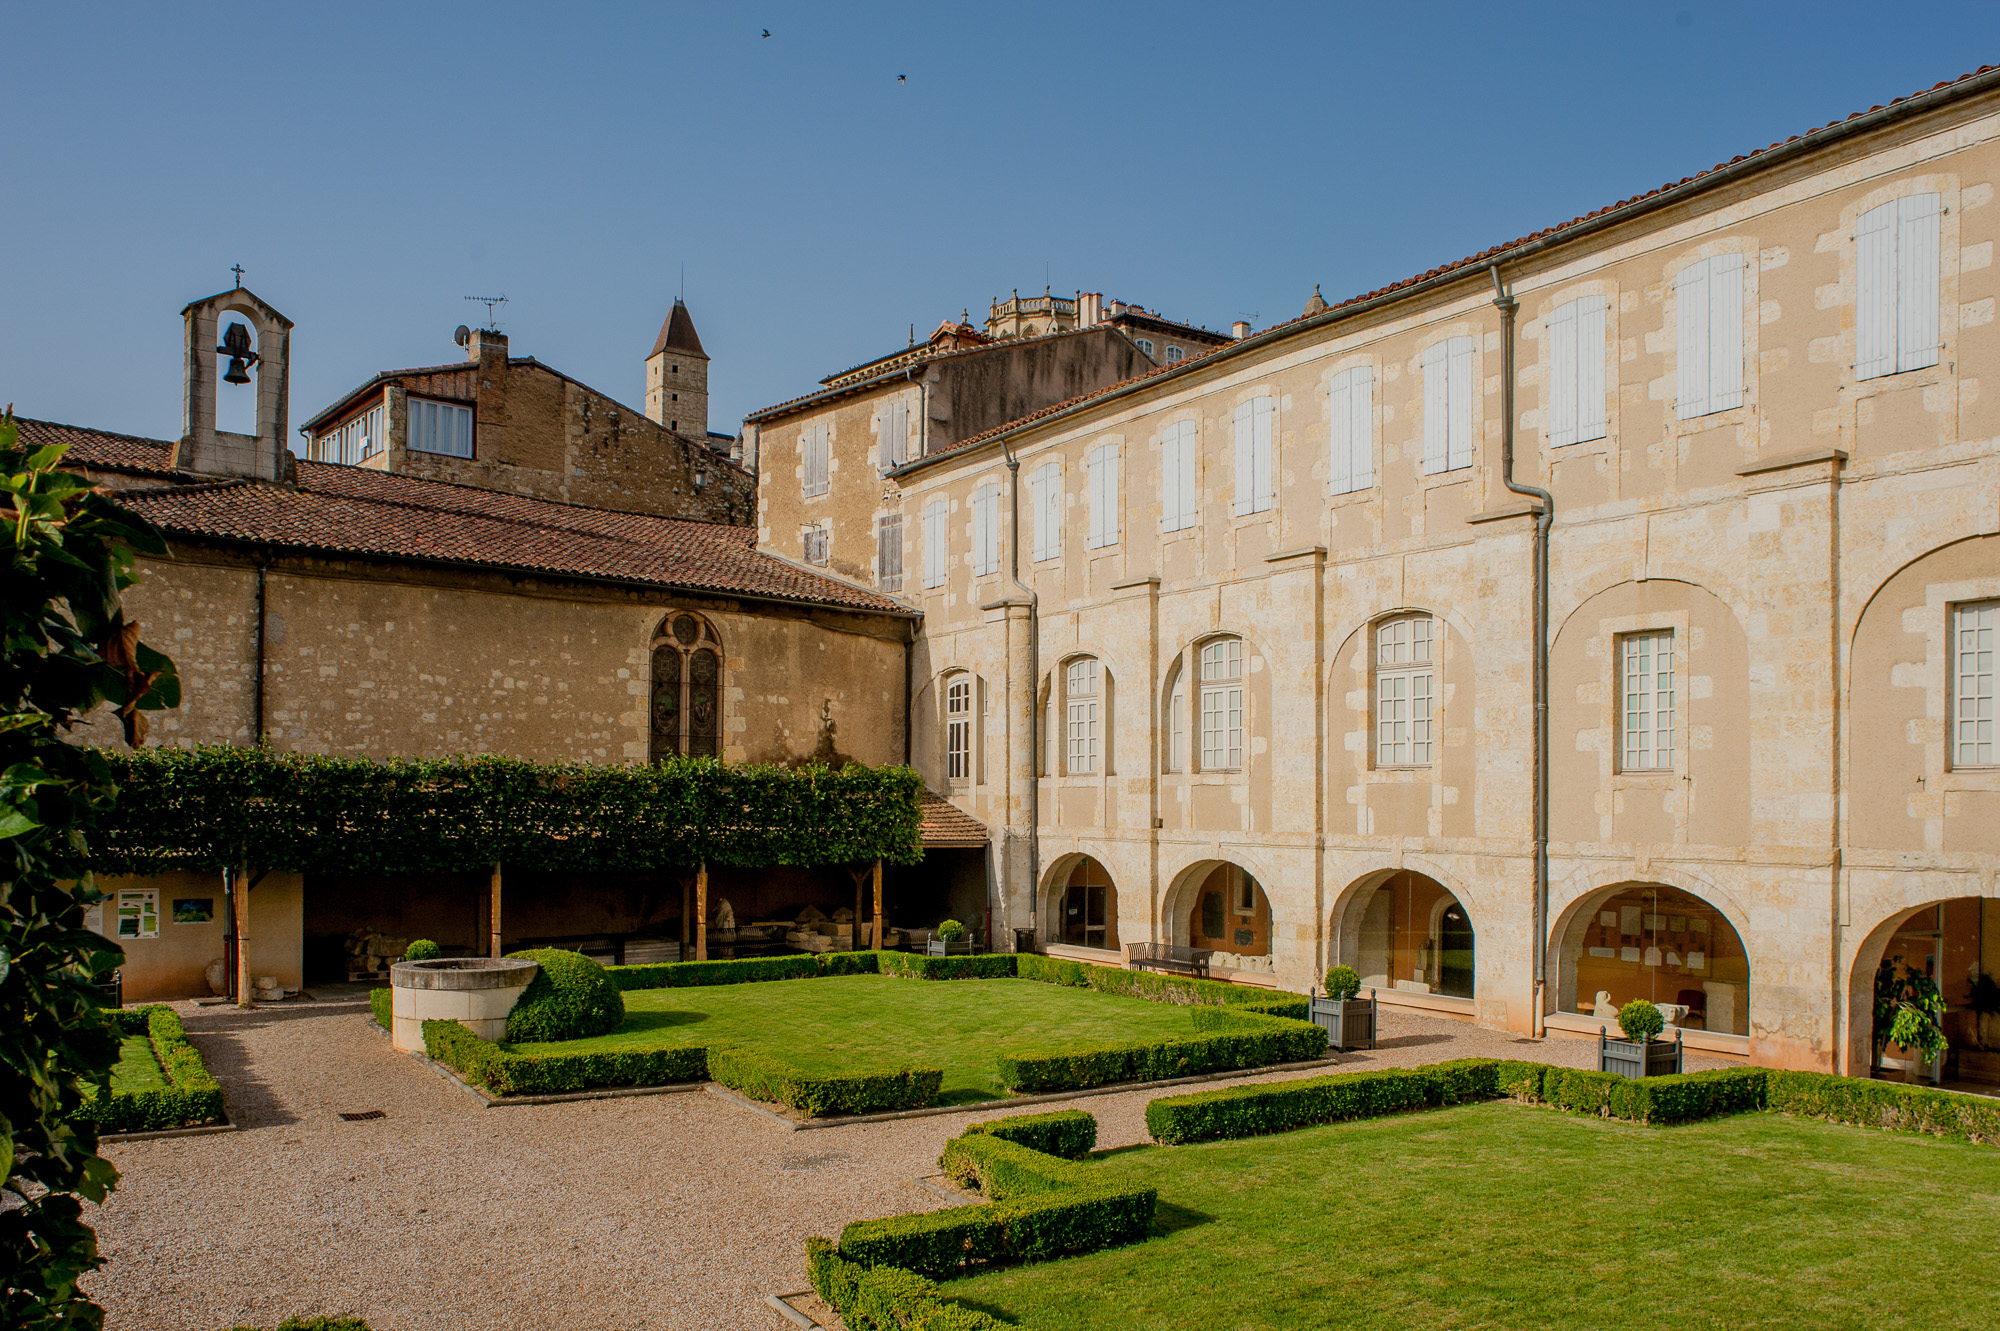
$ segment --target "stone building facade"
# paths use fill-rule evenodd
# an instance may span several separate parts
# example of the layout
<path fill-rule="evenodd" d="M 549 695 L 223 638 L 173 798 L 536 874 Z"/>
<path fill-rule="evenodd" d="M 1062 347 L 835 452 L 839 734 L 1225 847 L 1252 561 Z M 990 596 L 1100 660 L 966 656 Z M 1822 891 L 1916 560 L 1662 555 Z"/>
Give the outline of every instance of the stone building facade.
<path fill-rule="evenodd" d="M 647 410 L 641 413 L 531 358 L 510 358 L 507 336 L 493 329 L 466 330 L 463 362 L 380 373 L 313 417 L 302 428 L 307 459 L 481 487 L 590 507 L 738 525 L 752 521 L 756 481 L 735 454 L 735 440 L 708 433 L 708 359 L 684 305 L 677 301 L 647 361 Z"/>
<path fill-rule="evenodd" d="M 1958 1005 L 1977 970 L 2000 973 L 2000 767 L 1991 709 L 2000 584 L 2000 406 L 1983 391 L 2000 354 L 1996 328 L 2000 75 L 1987 71 L 1829 126 L 1673 185 L 984 432 L 884 459 L 874 434 L 885 401 L 918 390 L 886 382 L 761 413 L 760 543 L 792 559 L 809 524 L 830 526 L 835 570 L 865 581 L 885 522 L 904 542 L 899 594 L 925 615 L 913 662 L 912 760 L 934 786 L 996 831 L 994 923 L 1106 956 L 1111 941 L 1201 944 L 1245 979 L 1305 990 L 1333 963 L 1353 963 L 1386 999 L 1518 1031 L 1594 1033 L 1627 997 L 1655 997 L 1698 1046 L 1778 1065 L 1864 1071 L 1872 1062 L 1871 979 L 1885 954 L 1928 967 Z M 1515 483 L 1548 491 L 1546 916 L 1537 948 L 1537 498 L 1508 488 L 1508 449 Z M 802 437 L 820 423 L 829 463 L 808 473 Z"/>

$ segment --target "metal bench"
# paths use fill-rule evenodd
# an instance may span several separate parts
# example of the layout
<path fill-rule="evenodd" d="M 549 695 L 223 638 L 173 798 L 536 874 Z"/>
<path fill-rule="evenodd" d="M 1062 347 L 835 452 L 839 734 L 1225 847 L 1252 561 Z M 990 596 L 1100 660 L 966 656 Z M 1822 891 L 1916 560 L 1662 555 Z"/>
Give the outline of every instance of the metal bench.
<path fill-rule="evenodd" d="M 1198 977 L 1208 976 L 1212 950 L 1153 942 L 1134 942 L 1127 946 L 1127 968 L 1137 970 L 1155 970 Z"/>

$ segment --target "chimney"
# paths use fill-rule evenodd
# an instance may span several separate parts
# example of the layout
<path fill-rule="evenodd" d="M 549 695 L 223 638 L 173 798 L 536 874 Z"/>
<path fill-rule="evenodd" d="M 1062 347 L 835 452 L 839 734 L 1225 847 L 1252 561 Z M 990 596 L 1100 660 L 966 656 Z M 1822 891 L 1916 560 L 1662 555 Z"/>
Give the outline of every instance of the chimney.
<path fill-rule="evenodd" d="M 1231 331 L 1233 339 L 1241 340 L 1250 336 L 1252 331 L 1251 323 L 1239 319 L 1233 323 Z"/>
<path fill-rule="evenodd" d="M 488 356 L 497 356 L 503 363 L 508 356 L 508 337 L 496 329 L 472 329 L 466 344 L 468 361 L 484 363 Z"/>
<path fill-rule="evenodd" d="M 1103 317 L 1103 300 L 1101 293 L 1083 292 L 1077 297 L 1077 322 L 1079 328 L 1088 328 L 1101 322 Z"/>
<path fill-rule="evenodd" d="M 1122 315 L 1125 311 L 1126 307 L 1124 303 L 1116 300 L 1109 303 L 1110 316 L 1114 319 Z"/>

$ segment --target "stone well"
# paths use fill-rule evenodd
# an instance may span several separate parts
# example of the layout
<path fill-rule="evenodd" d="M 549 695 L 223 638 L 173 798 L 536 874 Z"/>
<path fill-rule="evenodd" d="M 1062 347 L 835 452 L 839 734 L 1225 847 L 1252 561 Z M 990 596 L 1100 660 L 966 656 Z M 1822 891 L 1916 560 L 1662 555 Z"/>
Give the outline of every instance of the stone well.
<path fill-rule="evenodd" d="M 423 1051 L 422 1023 L 431 1020 L 456 1020 L 482 1038 L 498 1041 L 504 1037 L 507 1017 L 515 1002 L 540 970 L 535 961 L 506 958 L 444 958 L 416 961 L 398 961 L 391 967 L 393 1047 L 406 1053 Z"/>

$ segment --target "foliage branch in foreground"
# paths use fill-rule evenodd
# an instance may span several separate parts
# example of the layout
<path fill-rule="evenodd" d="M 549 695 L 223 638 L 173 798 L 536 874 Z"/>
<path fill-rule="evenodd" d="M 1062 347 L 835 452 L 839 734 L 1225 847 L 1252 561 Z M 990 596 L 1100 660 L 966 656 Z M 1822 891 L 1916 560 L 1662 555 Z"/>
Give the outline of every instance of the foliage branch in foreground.
<path fill-rule="evenodd" d="M 691 870 L 699 863 L 734 867 L 810 866 L 874 860 L 911 864 L 920 858 L 920 776 L 906 767 L 724 765 L 711 759 L 677 759 L 655 766 L 598 766 L 486 756 L 384 762 L 221 746 L 148 750 L 110 756 L 121 797 L 91 845 L 99 872 L 152 873 L 242 865 L 303 872 L 381 873 L 471 870 L 499 863 L 521 870 Z"/>
<path fill-rule="evenodd" d="M 116 794 L 109 767 L 99 751 L 69 742 L 68 730 L 101 705 L 113 707 L 133 744 L 144 740 L 144 712 L 177 705 L 180 691 L 170 660 L 139 642 L 139 624 L 125 620 L 119 596 L 135 579 L 133 555 L 165 553 L 157 532 L 83 478 L 57 469 L 64 449 L 51 445 L 23 455 L 10 407 L 0 418 L 0 757 L 0 1180 L 0 1325 L 32 1331 L 101 1327 L 104 1313 L 76 1287 L 79 1277 L 102 1264 L 81 1201 L 102 1202 L 118 1174 L 97 1152 L 96 1129 L 86 1113 L 86 1087 L 106 1096 L 120 1034 L 94 1001 L 92 978 L 121 964 L 122 951 L 82 925 L 85 906 L 102 899 L 90 879 L 87 836 Z"/>

